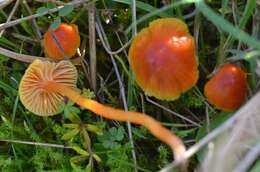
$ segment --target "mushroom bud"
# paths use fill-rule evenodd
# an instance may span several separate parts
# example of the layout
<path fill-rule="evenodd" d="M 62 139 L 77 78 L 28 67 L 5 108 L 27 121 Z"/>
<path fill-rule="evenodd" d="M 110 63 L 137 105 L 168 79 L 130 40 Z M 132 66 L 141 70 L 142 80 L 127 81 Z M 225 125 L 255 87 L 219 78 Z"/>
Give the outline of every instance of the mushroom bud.
<path fill-rule="evenodd" d="M 185 151 L 185 147 L 180 139 L 169 130 L 160 125 L 160 123 L 151 117 L 143 113 L 133 112 L 128 112 L 110 107 L 99 103 L 93 100 L 88 99 L 82 96 L 77 92 L 75 90 L 76 86 L 77 74 L 76 68 L 68 61 L 61 61 L 58 63 L 36 60 L 28 67 L 20 83 L 19 89 L 20 97 L 21 101 L 28 110 L 38 115 L 44 116 L 48 116 L 53 115 L 59 113 L 59 106 L 63 101 L 62 97 L 66 96 L 77 104 L 99 115 L 108 119 L 122 121 L 127 121 L 145 126 L 153 135 L 170 146 L 174 154 L 175 159 L 180 159 Z"/>
<path fill-rule="evenodd" d="M 44 40 L 43 38 L 44 48 L 44 52 L 46 56 L 52 58 L 56 60 L 60 60 L 64 59 L 64 56 L 70 58 L 76 54 L 76 50 L 80 45 L 80 36 L 78 31 L 78 27 L 74 24 L 69 24 L 61 23 L 58 28 L 54 30 L 50 30 L 51 28 L 44 34 Z"/>
<path fill-rule="evenodd" d="M 231 64 L 224 64 L 214 75 L 206 84 L 204 88 L 204 92 L 209 102 L 213 105 L 218 109 L 225 111 L 233 111 L 239 108 L 243 103 L 246 99 L 247 93 L 247 84 L 246 73 L 239 67 L 235 65 Z"/>
<path fill-rule="evenodd" d="M 183 93 L 195 85 L 198 79 L 198 64 L 195 51 L 194 41 L 188 30 L 187 25 L 178 19 L 172 18 L 166 18 L 162 19 L 158 19 L 150 23 L 148 27 L 144 29 L 134 38 L 129 51 L 129 61 L 138 85 L 144 90 L 145 94 L 164 100 L 173 100 L 178 98 Z"/>

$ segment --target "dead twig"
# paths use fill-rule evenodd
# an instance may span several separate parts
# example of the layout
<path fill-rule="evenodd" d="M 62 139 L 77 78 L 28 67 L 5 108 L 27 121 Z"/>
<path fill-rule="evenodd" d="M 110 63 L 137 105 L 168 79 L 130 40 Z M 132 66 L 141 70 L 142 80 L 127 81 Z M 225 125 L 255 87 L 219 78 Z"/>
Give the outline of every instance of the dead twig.
<path fill-rule="evenodd" d="M 259 112 L 260 110 L 260 90 L 259 92 L 241 108 L 230 118 L 217 128 L 212 131 L 203 138 L 197 143 L 190 147 L 184 154 L 182 158 L 167 165 L 167 166 L 160 170 L 160 172 L 168 172 L 183 162 L 184 162 L 192 156 L 207 144 L 210 142 L 222 133 L 233 126 L 241 116 L 246 115 L 244 114 Z"/>
<path fill-rule="evenodd" d="M 146 100 L 150 103 L 166 111 L 167 112 L 168 112 L 188 122 L 196 126 L 200 127 L 202 126 L 198 123 L 193 121 L 188 118 L 187 118 L 184 116 L 165 107 L 158 103 L 150 99 L 146 96 Z"/>
<path fill-rule="evenodd" d="M 44 143 L 39 142 L 25 141 L 18 140 L 4 139 L 0 139 L 0 142 L 14 143 L 21 144 L 25 144 L 39 146 L 52 147 L 57 148 L 72 149 L 72 147 L 58 144 Z"/>
<path fill-rule="evenodd" d="M 67 3 L 64 5 L 56 7 L 58 8 L 53 8 L 48 10 L 41 13 L 34 14 L 26 17 L 20 18 L 16 20 L 11 21 L 7 23 L 4 23 L 0 24 L 0 30 L 2 30 L 13 26 L 21 23 L 25 21 L 34 19 L 48 14 L 53 13 L 58 11 L 66 5 L 71 5 L 76 6 L 84 3 L 90 1 L 88 0 L 76 0 L 78 1 L 69 2 L 71 3 Z"/>
<path fill-rule="evenodd" d="M 89 4 L 88 9 L 88 14 L 89 32 L 89 49 L 90 63 L 91 85 L 95 93 L 97 93 L 96 82 L 96 60 L 97 62 L 96 55 L 96 40 L 95 23 L 95 2 L 93 2 Z"/>
<path fill-rule="evenodd" d="M 17 0 L 13 8 L 12 9 L 12 10 L 9 15 L 6 21 L 7 24 L 10 20 L 11 20 L 17 9 L 19 5 L 21 0 Z M 5 30 L 1 30 L 0 35 L 1 38 Z"/>
<path fill-rule="evenodd" d="M 50 58 L 46 58 L 37 56 L 28 55 L 16 53 L 12 51 L 5 49 L 1 47 L 0 48 L 0 54 L 5 56 L 22 62 L 29 63 L 33 62 L 35 59 L 39 59 L 45 61 L 45 60 L 54 61 L 54 60 Z M 75 57 L 77 58 L 70 59 L 71 62 L 76 65 L 76 64 L 80 64 L 81 58 L 79 57 Z"/>

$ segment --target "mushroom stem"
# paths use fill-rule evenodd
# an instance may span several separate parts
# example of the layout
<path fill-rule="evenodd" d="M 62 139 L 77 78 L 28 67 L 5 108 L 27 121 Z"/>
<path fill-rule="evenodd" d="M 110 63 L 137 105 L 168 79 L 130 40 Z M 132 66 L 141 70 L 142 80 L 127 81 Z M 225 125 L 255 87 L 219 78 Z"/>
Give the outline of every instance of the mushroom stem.
<path fill-rule="evenodd" d="M 181 159 L 186 149 L 180 138 L 179 138 L 169 130 L 164 127 L 157 121 L 153 118 L 143 113 L 133 112 L 128 112 L 110 107 L 104 105 L 92 100 L 86 98 L 80 95 L 80 94 L 69 87 L 59 83 L 57 83 L 53 81 L 48 81 L 46 85 L 45 84 L 46 88 L 50 91 L 57 92 L 67 97 L 73 101 L 77 104 L 97 114 L 108 119 L 120 121 L 128 121 L 137 124 L 142 125 L 148 129 L 153 135 L 170 146 L 174 155 L 175 160 Z"/>

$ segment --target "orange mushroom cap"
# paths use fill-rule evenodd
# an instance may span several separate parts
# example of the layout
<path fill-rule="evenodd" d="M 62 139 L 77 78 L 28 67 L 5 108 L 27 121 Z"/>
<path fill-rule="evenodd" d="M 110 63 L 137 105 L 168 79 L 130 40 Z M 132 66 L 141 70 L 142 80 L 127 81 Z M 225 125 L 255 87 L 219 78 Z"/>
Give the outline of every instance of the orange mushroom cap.
<path fill-rule="evenodd" d="M 80 38 L 78 30 L 78 27 L 74 24 L 69 24 L 61 23 L 58 28 L 52 31 L 60 45 L 63 48 L 64 52 L 64 54 L 60 49 L 52 35 L 50 31 L 50 30 L 45 33 L 43 43 L 44 41 L 44 49 L 45 55 L 49 57 L 57 60 L 61 60 L 64 59 L 64 55 L 65 54 L 66 56 L 70 58 L 76 54 L 76 50 L 80 45 Z"/>
<path fill-rule="evenodd" d="M 233 111 L 240 107 L 246 99 L 247 93 L 247 84 L 246 73 L 239 67 L 235 65 L 231 64 L 226 64 L 222 66 L 206 84 L 204 90 L 204 92 L 209 102 L 213 105 L 218 109 L 220 109 L 224 111 Z"/>
<path fill-rule="evenodd" d="M 178 19 L 173 18 L 157 19 L 150 23 L 148 28 L 143 29 L 134 39 L 129 50 L 129 60 L 137 82 L 147 95 L 153 96 L 160 99 L 169 100 L 173 100 L 179 97 L 183 93 L 195 85 L 198 79 L 198 64 L 196 56 L 193 37 L 189 33 L 188 29 L 185 23 Z"/>
<path fill-rule="evenodd" d="M 45 85 L 46 85 L 48 81 L 53 81 L 64 85 L 72 88 L 76 88 L 77 76 L 77 71 L 73 64 L 68 61 L 62 61 L 58 63 L 48 62 L 49 61 L 44 62 L 40 60 L 35 60 L 26 71 L 20 83 L 19 89 L 20 99 L 21 101 L 28 110 L 38 115 L 43 116 L 48 116 L 57 114 L 60 110 L 60 106 L 64 99 L 62 95 L 56 92 L 50 91 L 52 90 L 45 89 Z"/>

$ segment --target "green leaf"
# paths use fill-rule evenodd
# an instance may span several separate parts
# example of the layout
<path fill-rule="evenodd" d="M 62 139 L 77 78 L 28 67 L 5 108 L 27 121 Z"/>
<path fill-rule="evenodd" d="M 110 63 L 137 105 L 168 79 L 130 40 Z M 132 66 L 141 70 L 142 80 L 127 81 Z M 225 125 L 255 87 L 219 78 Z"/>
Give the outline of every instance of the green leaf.
<path fill-rule="evenodd" d="M 64 101 L 63 101 L 59 104 L 58 109 L 59 114 L 60 113 L 64 112 L 64 111 L 66 107 L 66 105 Z"/>
<path fill-rule="evenodd" d="M 124 132 L 125 132 L 123 127 L 119 127 L 118 129 L 114 127 L 113 127 L 109 129 L 110 140 L 121 141 L 124 137 Z"/>
<path fill-rule="evenodd" d="M 41 7 L 37 9 L 36 12 L 38 14 L 40 14 L 44 13 L 49 10 L 49 9 L 45 7 Z"/>
<path fill-rule="evenodd" d="M 12 70 L 15 71 L 19 71 L 24 70 L 24 65 L 23 65 L 20 63 L 16 61 L 12 64 Z"/>
<path fill-rule="evenodd" d="M 91 166 L 91 162 L 89 162 L 85 169 L 85 172 L 91 172 L 92 171 Z"/>
<path fill-rule="evenodd" d="M 30 35 L 34 35 L 33 28 L 32 30 L 32 25 L 29 23 L 25 21 L 26 22 L 22 22 L 21 25 L 24 30 L 25 31 Z"/>
<path fill-rule="evenodd" d="M 79 126 L 79 124 L 69 123 L 71 124 L 63 124 L 63 127 L 68 128 L 78 128 Z"/>
<path fill-rule="evenodd" d="M 210 128 L 211 126 L 210 130 L 212 130 L 219 126 L 220 125 L 229 118 L 232 114 L 232 113 L 221 112 L 221 113 L 216 114 L 212 115 L 212 117 L 210 119 Z M 207 134 L 206 128 L 207 128 L 206 124 L 203 125 L 203 126 L 199 128 L 196 138 L 196 141 L 198 141 L 202 138 Z"/>
<path fill-rule="evenodd" d="M 111 146 L 112 145 L 110 140 L 106 140 L 101 144 L 106 148 L 110 148 Z"/>
<path fill-rule="evenodd" d="M 94 154 L 93 155 L 94 159 L 98 162 L 101 162 L 101 159 L 98 155 Z"/>
<path fill-rule="evenodd" d="M 134 136 L 138 138 L 147 139 L 148 139 L 149 136 L 148 131 L 145 127 L 141 126 L 139 127 L 133 127 L 132 130 Z"/>
<path fill-rule="evenodd" d="M 195 128 L 190 128 L 192 129 L 180 130 L 176 131 L 177 134 L 178 132 L 178 136 L 182 137 L 180 138 L 185 137 L 192 134 L 193 133 L 198 129 Z"/>
<path fill-rule="evenodd" d="M 78 153 L 85 156 L 89 156 L 89 153 L 78 146 L 73 146 L 72 149 L 76 151 Z"/>
<path fill-rule="evenodd" d="M 159 10 L 158 9 L 147 3 L 142 2 L 140 1 L 136 1 L 136 7 L 145 11 L 150 12 L 155 10 Z M 114 0 L 112 1 L 126 4 L 131 5 L 132 1 L 133 0 Z M 162 12 L 162 13 L 157 14 L 158 16 L 163 17 L 171 17 L 171 14 L 170 14 L 166 12 Z"/>
<path fill-rule="evenodd" d="M 76 114 L 80 113 L 80 111 L 77 107 L 71 106 L 66 106 L 64 110 L 64 114 L 65 118 L 70 119 L 70 121 L 72 121 L 74 123 L 80 123 L 81 121 L 80 117 Z"/>
<path fill-rule="evenodd" d="M 109 129 L 109 133 L 114 139 L 114 135 L 115 137 L 117 134 L 117 129 L 114 127 L 113 127 Z"/>
<path fill-rule="evenodd" d="M 21 52 L 19 48 L 21 46 L 17 44 L 12 41 L 11 41 L 5 37 L 0 37 L 0 46 L 10 49 L 11 49 L 20 53 Z"/>
<path fill-rule="evenodd" d="M 259 172 L 260 170 L 260 162 L 258 159 L 255 164 L 253 166 L 249 172 Z"/>
<path fill-rule="evenodd" d="M 55 3 L 53 2 L 47 2 L 46 6 L 47 6 L 48 9 L 52 9 L 57 7 Z"/>
<path fill-rule="evenodd" d="M 56 30 L 58 28 L 61 23 L 61 18 L 60 17 L 56 17 L 50 26 L 50 27 L 52 30 Z"/>
<path fill-rule="evenodd" d="M 123 127 L 120 126 L 117 131 L 116 138 L 117 141 L 122 141 L 124 137 L 124 132 L 125 132 Z"/>
<path fill-rule="evenodd" d="M 103 145 L 104 147 L 110 149 L 108 148 L 112 148 L 116 146 L 115 143 L 116 145 L 116 143 L 110 140 L 105 140 L 103 143 Z"/>
<path fill-rule="evenodd" d="M 89 89 L 83 88 L 82 95 L 83 96 L 89 99 L 91 99 L 95 98 L 95 93 Z"/>
<path fill-rule="evenodd" d="M 66 16 L 72 12 L 74 8 L 73 5 L 65 5 L 64 7 L 59 10 L 58 15 L 63 17 Z"/>
<path fill-rule="evenodd" d="M 87 130 L 94 133 L 98 135 L 102 135 L 103 134 L 101 129 L 94 125 L 88 124 L 85 125 Z"/>
<path fill-rule="evenodd" d="M 61 139 L 64 140 L 70 140 L 71 139 L 79 133 L 79 128 L 74 128 L 76 129 L 71 130 L 63 135 Z"/>
<path fill-rule="evenodd" d="M 69 100 L 67 104 L 67 106 L 72 106 L 76 103 L 74 102 L 70 100 Z"/>
<path fill-rule="evenodd" d="M 247 1 L 245 8 L 245 11 L 244 9 L 243 14 L 239 22 L 239 27 L 242 29 L 244 29 L 245 26 L 248 21 L 251 17 L 253 13 L 256 6 L 256 0 L 251 0 Z"/>
<path fill-rule="evenodd" d="M 0 88 L 4 89 L 8 94 L 12 93 L 12 95 L 16 95 L 18 91 L 17 90 L 6 83 L 0 80 Z"/>
<path fill-rule="evenodd" d="M 74 163 L 78 163 L 86 160 L 87 157 L 85 156 L 80 155 L 82 156 L 75 156 L 71 158 L 70 159 L 70 164 L 73 169 L 73 172 L 85 172 L 85 170 L 84 170 L 79 166 Z"/>
<path fill-rule="evenodd" d="M 125 132 L 123 127 L 119 127 L 118 129 L 115 127 L 110 128 L 107 132 L 106 130 L 103 135 L 98 136 L 98 139 L 102 144 L 105 148 L 112 149 L 117 148 L 121 146 L 117 141 L 122 141 L 124 137 L 124 134 Z"/>
<path fill-rule="evenodd" d="M 72 107 L 69 107 L 70 112 L 75 112 L 73 113 L 79 114 L 80 113 L 80 109 L 74 106 L 70 106 Z"/>
<path fill-rule="evenodd" d="M 224 31 L 228 33 L 238 40 L 239 40 L 244 43 L 253 48 L 260 50 L 260 41 L 255 38 L 250 36 L 250 35 L 236 27 L 232 25 L 229 21 L 225 20 L 222 16 L 218 14 L 207 5 L 206 5 L 204 1 L 200 0 L 196 2 L 196 6 L 201 13 L 209 20 L 214 24 Z M 241 26 L 243 24 L 242 22 Z"/>

